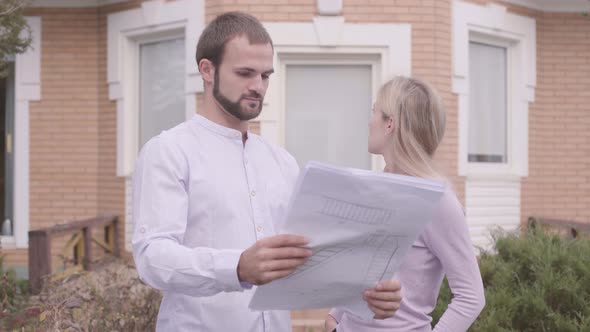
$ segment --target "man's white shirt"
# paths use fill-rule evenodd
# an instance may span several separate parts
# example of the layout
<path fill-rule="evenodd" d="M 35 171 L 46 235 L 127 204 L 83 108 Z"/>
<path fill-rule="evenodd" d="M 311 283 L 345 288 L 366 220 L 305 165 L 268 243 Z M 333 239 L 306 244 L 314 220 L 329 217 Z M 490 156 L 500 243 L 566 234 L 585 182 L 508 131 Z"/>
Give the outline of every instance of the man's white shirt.
<path fill-rule="evenodd" d="M 133 252 L 138 271 L 142 280 L 164 292 L 157 323 L 157 331 L 291 331 L 290 317 L 287 311 L 255 312 L 247 308 L 254 290 L 239 283 L 236 270 L 240 254 L 258 240 L 276 234 L 285 215 L 289 198 L 296 180 L 299 170 L 294 158 L 283 149 L 267 143 L 260 137 L 249 132 L 247 142 L 243 144 L 241 132 L 217 124 L 197 114 L 192 119 L 160 134 L 146 143 L 139 156 L 133 178 L 133 220 L 134 225 Z"/>

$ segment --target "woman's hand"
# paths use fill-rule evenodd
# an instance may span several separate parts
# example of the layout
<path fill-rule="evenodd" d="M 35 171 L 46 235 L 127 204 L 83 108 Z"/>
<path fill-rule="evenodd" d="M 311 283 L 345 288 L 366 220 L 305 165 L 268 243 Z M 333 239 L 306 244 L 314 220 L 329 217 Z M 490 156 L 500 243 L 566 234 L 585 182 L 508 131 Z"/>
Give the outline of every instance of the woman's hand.
<path fill-rule="evenodd" d="M 374 319 L 384 319 L 392 317 L 400 307 L 402 297 L 401 294 L 401 285 L 399 281 L 395 280 L 381 281 L 377 286 L 372 289 L 366 290 L 363 294 L 363 298 L 367 303 L 372 312 L 375 313 Z"/>

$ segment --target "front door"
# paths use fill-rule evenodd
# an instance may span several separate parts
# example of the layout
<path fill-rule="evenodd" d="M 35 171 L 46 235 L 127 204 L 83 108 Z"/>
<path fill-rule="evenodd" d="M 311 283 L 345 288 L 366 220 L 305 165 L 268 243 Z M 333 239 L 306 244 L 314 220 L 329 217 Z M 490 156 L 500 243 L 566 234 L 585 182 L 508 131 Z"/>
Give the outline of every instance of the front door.
<path fill-rule="evenodd" d="M 0 223 L 2 226 L 0 230 L 2 236 L 12 236 L 14 227 L 13 214 L 13 197 L 14 175 L 14 108 L 15 104 L 14 101 L 15 71 L 14 62 L 10 62 L 9 64 L 7 77 L 0 79 L 0 159 L 0 216 L 1 218 Z"/>
<path fill-rule="evenodd" d="M 373 68 L 368 64 L 311 64 L 286 64 L 285 133 L 285 147 L 296 159 L 302 168 L 309 160 L 317 160 L 342 166 L 368 169 L 372 169 L 372 159 L 367 149 L 368 123 L 371 108 Z"/>

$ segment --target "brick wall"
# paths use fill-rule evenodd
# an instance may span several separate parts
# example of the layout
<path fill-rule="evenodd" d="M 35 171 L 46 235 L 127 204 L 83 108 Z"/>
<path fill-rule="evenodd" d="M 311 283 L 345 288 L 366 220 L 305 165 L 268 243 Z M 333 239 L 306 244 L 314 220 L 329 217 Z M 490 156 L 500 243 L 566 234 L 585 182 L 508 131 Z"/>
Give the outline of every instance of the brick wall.
<path fill-rule="evenodd" d="M 205 12 L 206 22 L 209 22 L 218 15 L 224 12 L 237 10 L 247 12 L 254 15 L 263 21 L 283 21 L 300 22 L 311 21 L 316 13 L 316 0 L 205 0 Z"/>
<path fill-rule="evenodd" d="M 41 101 L 30 103 L 30 229 L 38 229 L 73 220 L 108 214 L 115 214 L 124 217 L 123 179 L 116 177 L 116 105 L 108 99 L 108 89 L 106 77 L 106 15 L 111 12 L 137 7 L 141 1 L 131 1 L 126 3 L 96 8 L 69 9 L 65 8 L 32 8 L 27 10 L 26 16 L 42 16 L 41 61 Z M 27 250 L 5 250 L 1 252 L 6 255 L 4 264 L 8 266 L 28 266 Z M 53 253 L 60 253 L 65 241 L 55 241 Z M 59 265 L 59 258 L 55 257 L 54 265 Z"/>
<path fill-rule="evenodd" d="M 30 229 L 36 229 L 51 226 L 55 224 L 96 215 L 98 210 L 97 199 L 98 138 L 97 55 L 97 9 L 29 9 L 25 15 L 42 16 L 41 61 L 41 101 L 30 103 Z M 6 265 L 28 265 L 27 250 L 10 251 L 4 250 L 7 255 Z"/>
<path fill-rule="evenodd" d="M 529 107 L 529 177 L 523 178 L 521 196 L 521 221 L 525 223 L 528 217 L 534 215 L 562 219 L 569 219 L 590 223 L 590 106 L 590 33 L 590 19 L 582 16 L 578 13 L 546 13 L 499 1 L 471 0 L 471 2 L 483 5 L 494 2 L 507 7 L 509 12 L 536 19 L 537 57 L 537 84 L 535 92 L 535 100 Z"/>
<path fill-rule="evenodd" d="M 45 9 L 38 12 L 42 17 L 41 68 L 41 101 L 30 105 L 30 216 L 32 229 L 45 227 L 66 221 L 96 215 L 98 209 L 97 205 L 98 133 L 98 86 L 97 13 L 96 9 Z"/>
<path fill-rule="evenodd" d="M 576 13 L 568 14 L 556 14 L 544 13 L 537 16 L 537 79 L 536 98 L 529 111 L 529 177 L 523 180 L 522 195 L 523 199 L 522 212 L 523 219 L 531 215 L 536 215 L 561 219 L 572 219 L 583 222 L 590 222 L 590 40 L 590 20 Z"/>

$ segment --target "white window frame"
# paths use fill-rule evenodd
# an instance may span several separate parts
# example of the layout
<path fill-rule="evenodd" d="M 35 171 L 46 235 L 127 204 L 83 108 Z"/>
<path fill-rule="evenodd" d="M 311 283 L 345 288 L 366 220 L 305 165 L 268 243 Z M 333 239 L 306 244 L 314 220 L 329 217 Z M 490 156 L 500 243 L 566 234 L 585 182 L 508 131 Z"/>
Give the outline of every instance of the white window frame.
<path fill-rule="evenodd" d="M 528 104 L 534 101 L 536 81 L 536 30 L 535 19 L 508 13 L 505 7 L 494 4 L 482 6 L 455 0 L 453 4 L 453 80 L 452 89 L 458 96 L 459 130 L 459 142 L 458 157 L 459 175 L 472 178 L 491 177 L 523 177 L 528 175 Z M 507 47 L 507 146 L 507 164 L 493 163 L 468 162 L 469 89 L 469 41 Z"/>
<path fill-rule="evenodd" d="M 185 110 L 187 120 L 196 113 L 196 94 L 203 91 L 203 87 L 194 57 L 197 42 L 196 38 L 204 28 L 204 7 L 203 0 L 180 0 L 171 2 L 160 0 L 143 2 L 140 8 L 116 13 L 108 15 L 108 50 L 107 59 L 108 63 L 107 76 L 109 87 L 109 99 L 117 101 L 117 176 L 128 177 L 132 175 L 135 165 L 138 150 L 139 110 L 138 87 L 139 45 L 146 42 L 169 39 L 173 36 L 185 35 Z"/>
<path fill-rule="evenodd" d="M 353 65 L 358 64 L 371 65 L 373 80 L 372 98 L 374 99 L 381 84 L 396 75 L 410 76 L 411 70 L 411 26 L 407 24 L 347 24 L 342 16 L 332 17 L 321 17 L 314 17 L 313 23 L 264 23 L 273 41 L 275 54 L 274 65 L 277 75 L 271 76 L 271 82 L 265 103 L 265 108 L 259 117 L 261 135 L 271 141 L 283 146 L 285 141 L 285 116 L 286 102 L 285 98 L 286 66 L 294 64 L 319 65 Z M 372 156 L 372 165 L 374 170 L 383 170 L 384 164 L 382 156 Z"/>
<path fill-rule="evenodd" d="M 30 101 L 41 101 L 41 17 L 25 17 L 28 25 L 31 29 L 32 45 L 26 52 L 15 56 L 15 115 L 14 164 L 14 197 L 13 236 L 0 236 L 0 247 L 4 249 L 13 249 L 28 248 L 28 233 L 30 225 L 30 200 L 29 183 L 30 161 L 29 157 L 30 151 Z"/>
<path fill-rule="evenodd" d="M 506 157 L 507 161 L 502 163 L 486 162 L 471 162 L 467 161 L 469 169 L 475 169 L 482 173 L 491 173 L 498 172 L 504 174 L 509 174 L 512 162 L 514 137 L 513 129 L 513 120 L 511 115 L 514 107 L 512 103 L 514 99 L 512 85 L 513 87 L 515 68 L 511 67 L 514 65 L 514 58 L 513 42 L 503 39 L 495 38 L 477 33 L 470 33 L 469 38 L 469 42 L 475 42 L 491 46 L 501 47 L 506 49 L 506 125 Z M 469 108 L 466 115 L 469 124 Z M 466 152 L 468 159 L 468 149 Z M 467 131 L 470 129 L 467 126 Z M 465 141 L 468 147 L 467 140 Z"/>

